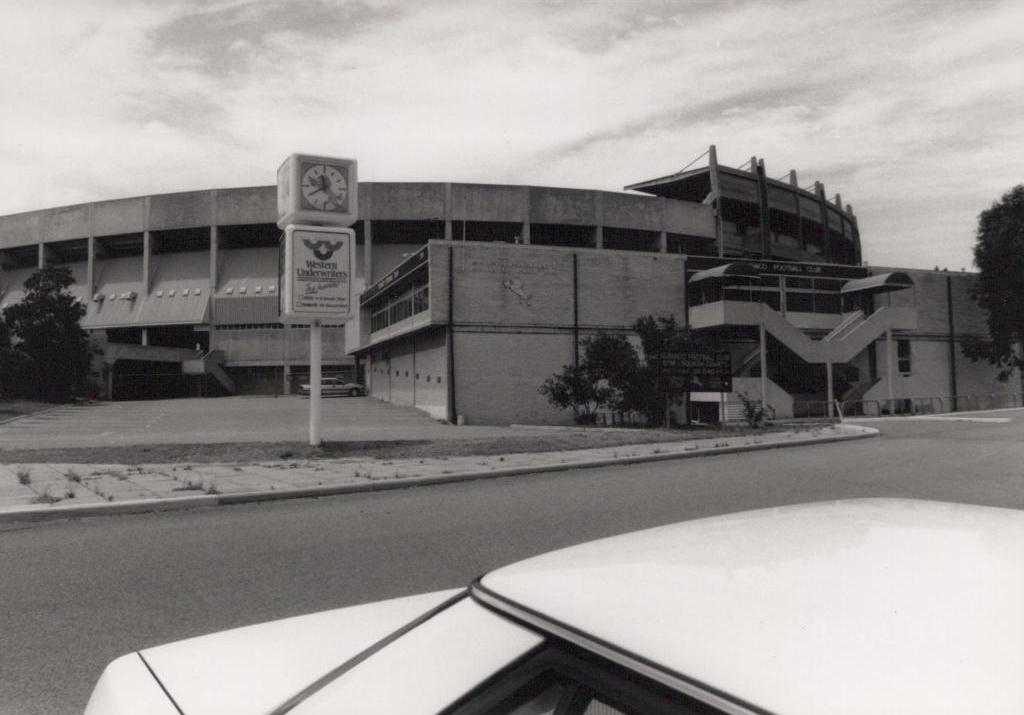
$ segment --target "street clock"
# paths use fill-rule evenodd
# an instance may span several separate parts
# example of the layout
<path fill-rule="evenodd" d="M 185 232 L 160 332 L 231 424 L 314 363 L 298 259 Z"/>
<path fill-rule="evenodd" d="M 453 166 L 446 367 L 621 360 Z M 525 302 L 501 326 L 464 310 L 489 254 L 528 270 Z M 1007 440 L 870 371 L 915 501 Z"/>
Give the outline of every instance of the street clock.
<path fill-rule="evenodd" d="M 297 154 L 292 154 L 282 163 L 277 174 L 278 214 L 277 226 L 283 230 L 287 225 L 314 225 L 348 227 L 356 221 L 358 212 L 358 191 L 357 162 L 353 159 Z"/>

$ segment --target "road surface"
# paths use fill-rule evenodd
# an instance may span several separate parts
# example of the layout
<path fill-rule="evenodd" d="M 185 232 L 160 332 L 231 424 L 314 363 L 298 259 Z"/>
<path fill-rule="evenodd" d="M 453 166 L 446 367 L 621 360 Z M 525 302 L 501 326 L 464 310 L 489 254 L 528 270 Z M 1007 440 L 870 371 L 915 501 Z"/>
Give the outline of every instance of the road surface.
<path fill-rule="evenodd" d="M 216 630 L 351 604 L 464 584 L 487 569 L 553 548 L 629 530 L 749 508 L 845 497 L 896 496 L 970 502 L 1024 509 L 1024 411 L 988 414 L 1011 422 L 877 421 L 884 436 L 871 440 L 621 467 L 543 474 L 364 495 L 4 527 L 0 533 L 0 714 L 80 713 L 104 663 L 123 652 Z"/>

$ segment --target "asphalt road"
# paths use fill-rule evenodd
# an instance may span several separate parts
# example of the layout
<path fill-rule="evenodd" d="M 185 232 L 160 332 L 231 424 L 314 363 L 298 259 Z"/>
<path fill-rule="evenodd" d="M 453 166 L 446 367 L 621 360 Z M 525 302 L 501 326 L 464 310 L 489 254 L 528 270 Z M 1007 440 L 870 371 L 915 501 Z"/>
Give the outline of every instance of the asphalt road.
<path fill-rule="evenodd" d="M 79 713 L 105 662 L 124 652 L 201 633 L 312 611 L 463 584 L 492 567 L 553 548 L 637 528 L 756 507 L 845 497 L 902 496 L 989 504 L 1024 509 L 1024 411 L 990 414 L 1014 419 L 1009 423 L 898 420 L 873 422 L 885 435 L 872 440 L 622 467 L 554 473 L 382 493 L 159 514 L 96 518 L 2 528 L 0 541 L 0 714 Z"/>

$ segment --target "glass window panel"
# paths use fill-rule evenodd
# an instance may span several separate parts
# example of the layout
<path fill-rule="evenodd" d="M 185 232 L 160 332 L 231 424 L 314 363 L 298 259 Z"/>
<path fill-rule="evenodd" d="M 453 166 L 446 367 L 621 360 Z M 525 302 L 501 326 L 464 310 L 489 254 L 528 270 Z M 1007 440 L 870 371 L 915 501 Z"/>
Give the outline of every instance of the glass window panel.
<path fill-rule="evenodd" d="M 583 712 L 583 715 L 626 715 L 625 712 L 597 699 L 590 701 Z"/>
<path fill-rule="evenodd" d="M 813 293 L 787 293 L 786 300 L 787 311 L 798 312 L 813 312 L 814 308 Z"/>
<path fill-rule="evenodd" d="M 817 293 L 814 297 L 815 312 L 822 313 L 840 313 L 840 296 L 836 293 Z"/>

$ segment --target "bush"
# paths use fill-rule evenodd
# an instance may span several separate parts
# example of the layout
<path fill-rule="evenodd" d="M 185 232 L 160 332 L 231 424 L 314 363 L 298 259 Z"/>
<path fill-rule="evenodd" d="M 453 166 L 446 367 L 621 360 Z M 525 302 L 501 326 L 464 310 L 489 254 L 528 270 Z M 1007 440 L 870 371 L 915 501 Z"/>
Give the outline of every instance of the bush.
<path fill-rule="evenodd" d="M 752 400 L 744 393 L 740 392 L 738 394 L 743 406 L 744 417 L 748 425 L 753 428 L 760 428 L 764 426 L 765 418 L 765 410 L 759 401 Z"/>

